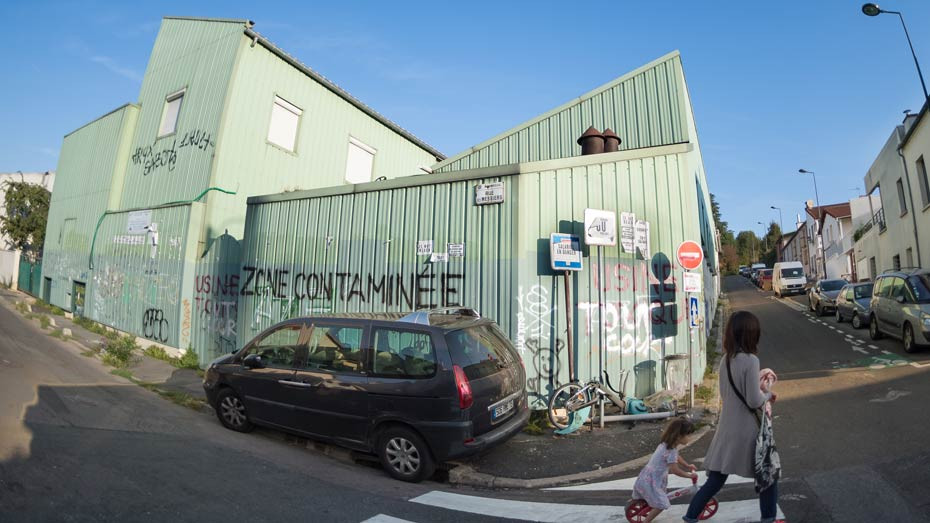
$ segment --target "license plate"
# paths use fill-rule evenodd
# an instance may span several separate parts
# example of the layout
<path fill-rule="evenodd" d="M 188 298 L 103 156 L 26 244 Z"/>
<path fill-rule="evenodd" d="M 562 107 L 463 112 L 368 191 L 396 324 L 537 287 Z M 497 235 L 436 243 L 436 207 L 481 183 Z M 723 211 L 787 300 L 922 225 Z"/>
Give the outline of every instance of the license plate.
<path fill-rule="evenodd" d="M 502 404 L 495 407 L 492 413 L 492 420 L 498 419 L 513 410 L 514 406 L 514 400 L 512 399 Z"/>

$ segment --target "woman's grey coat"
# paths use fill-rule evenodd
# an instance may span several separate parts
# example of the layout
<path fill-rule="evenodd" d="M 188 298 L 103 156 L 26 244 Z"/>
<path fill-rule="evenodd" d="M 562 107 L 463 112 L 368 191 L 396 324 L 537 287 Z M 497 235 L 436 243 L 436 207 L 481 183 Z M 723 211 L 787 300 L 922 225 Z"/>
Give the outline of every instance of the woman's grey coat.
<path fill-rule="evenodd" d="M 727 374 L 726 356 L 724 356 L 719 369 L 719 385 L 722 407 L 718 425 L 713 440 L 705 457 L 704 466 L 705 470 L 714 471 L 750 478 L 754 478 L 754 459 L 755 443 L 760 428 L 755 416 L 739 398 L 734 391 Z M 749 405 L 755 409 L 760 407 L 770 399 L 771 394 L 761 392 L 759 379 L 760 363 L 756 355 L 739 352 L 729 361 L 734 383 Z"/>

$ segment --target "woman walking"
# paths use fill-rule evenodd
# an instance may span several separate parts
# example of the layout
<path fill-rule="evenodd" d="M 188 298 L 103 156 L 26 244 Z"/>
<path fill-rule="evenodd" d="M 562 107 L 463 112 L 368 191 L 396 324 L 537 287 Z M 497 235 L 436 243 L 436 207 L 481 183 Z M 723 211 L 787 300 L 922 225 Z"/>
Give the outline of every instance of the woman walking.
<path fill-rule="evenodd" d="M 751 409 L 759 409 L 768 401 L 775 402 L 777 396 L 773 391 L 763 392 L 760 388 L 760 363 L 756 353 L 761 331 L 758 318 L 750 312 L 738 311 L 731 315 L 727 324 L 723 345 L 724 349 L 724 361 L 720 364 L 719 383 L 722 408 L 717 429 L 704 461 L 704 467 L 707 472 L 707 480 L 691 500 L 683 521 L 691 523 L 698 521 L 698 516 L 705 505 L 722 487 L 730 474 L 751 478 L 755 476 L 754 472 L 756 440 L 760 429 L 759 422 Z M 759 493 L 762 523 L 773 523 L 777 516 L 777 478 L 770 486 Z"/>

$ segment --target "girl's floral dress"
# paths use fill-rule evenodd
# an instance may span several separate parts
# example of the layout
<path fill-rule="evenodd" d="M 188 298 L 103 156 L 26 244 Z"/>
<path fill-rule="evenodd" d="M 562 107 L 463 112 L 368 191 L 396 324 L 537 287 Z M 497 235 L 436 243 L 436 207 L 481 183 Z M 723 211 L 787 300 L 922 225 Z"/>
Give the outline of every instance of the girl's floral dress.
<path fill-rule="evenodd" d="M 640 473 L 633 487 L 633 499 L 644 499 L 652 508 L 665 510 L 671 507 L 667 492 L 668 465 L 676 462 L 678 458 L 678 449 L 667 449 L 665 443 L 660 443 L 646 466 Z"/>

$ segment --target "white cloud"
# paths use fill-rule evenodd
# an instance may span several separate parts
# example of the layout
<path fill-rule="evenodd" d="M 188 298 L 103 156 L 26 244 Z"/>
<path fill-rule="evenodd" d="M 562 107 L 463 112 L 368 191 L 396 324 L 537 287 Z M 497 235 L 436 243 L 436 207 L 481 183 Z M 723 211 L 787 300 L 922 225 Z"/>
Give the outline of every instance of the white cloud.
<path fill-rule="evenodd" d="M 142 83 L 142 74 L 132 69 L 125 67 L 123 67 L 116 63 L 111 57 L 96 55 L 89 58 L 90 60 L 103 66 L 107 69 L 116 74 L 139 83 Z"/>

